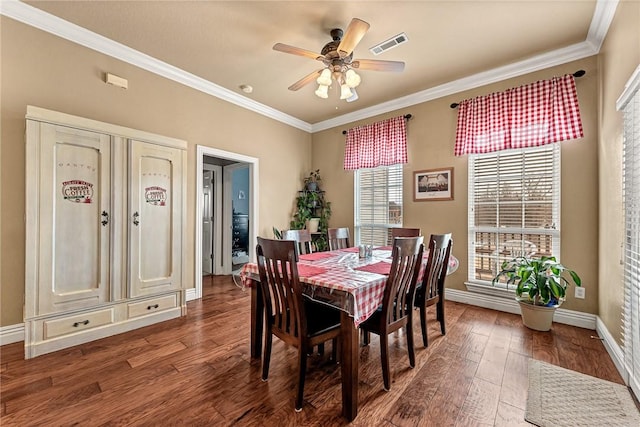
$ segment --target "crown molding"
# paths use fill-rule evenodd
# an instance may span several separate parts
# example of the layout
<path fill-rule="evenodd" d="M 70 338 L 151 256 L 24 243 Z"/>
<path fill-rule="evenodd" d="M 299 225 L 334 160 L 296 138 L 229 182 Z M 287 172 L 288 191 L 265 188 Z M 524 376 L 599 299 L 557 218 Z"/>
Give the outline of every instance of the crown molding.
<path fill-rule="evenodd" d="M 577 60 L 597 54 L 598 52 L 594 50 L 592 44 L 586 41 L 543 54 L 535 56 L 525 60 L 479 73 L 453 81 L 403 97 L 317 123 L 312 125 L 312 133 L 328 129 L 359 120 L 393 111 L 464 91 L 504 80 Z"/>
<path fill-rule="evenodd" d="M 312 131 L 310 124 L 273 108 L 257 102 L 169 64 L 62 19 L 36 8 L 16 0 L 1 0 L 0 5 L 0 14 L 104 54 L 215 97 L 308 132 Z"/>
<path fill-rule="evenodd" d="M 640 90 L 640 64 L 634 71 L 629 79 L 625 85 L 623 92 L 620 96 L 616 102 L 616 107 L 618 111 L 625 107 L 635 93 Z"/>
<path fill-rule="evenodd" d="M 467 90 L 559 65 L 598 54 L 614 15 L 618 4 L 618 0 L 597 0 L 593 18 L 585 41 L 567 47 L 532 57 L 522 61 L 469 76 L 390 101 L 317 123 L 311 124 L 238 94 L 197 76 L 45 12 L 16 0 L 1 0 L 0 5 L 0 14 L 94 50 L 223 100 L 310 133 L 317 132 L 393 111 Z"/>
<path fill-rule="evenodd" d="M 614 17 L 619 0 L 598 0 L 595 9 L 586 40 L 587 42 L 591 43 L 598 53 L 608 31 L 610 25 Z"/>

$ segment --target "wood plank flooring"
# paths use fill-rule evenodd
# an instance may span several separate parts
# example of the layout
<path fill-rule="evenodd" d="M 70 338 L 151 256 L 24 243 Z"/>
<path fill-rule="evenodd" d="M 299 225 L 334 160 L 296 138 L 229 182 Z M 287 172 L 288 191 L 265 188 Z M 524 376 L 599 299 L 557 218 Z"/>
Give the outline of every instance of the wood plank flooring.
<path fill-rule="evenodd" d="M 260 362 L 249 358 L 250 293 L 235 286 L 230 276 L 215 276 L 204 281 L 204 299 L 188 303 L 188 316 L 24 361 L 22 342 L 0 347 L 1 426 L 115 426 L 119 425 L 146 426 L 339 426 L 349 424 L 341 415 L 340 368 L 330 361 L 330 342 L 323 356 L 314 355 L 310 359 L 305 390 L 305 403 L 302 413 L 294 412 L 296 351 L 275 338 L 269 382 L 260 381 Z M 404 331 L 390 336 L 392 386 L 389 392 L 383 391 L 378 337 L 373 335 L 370 345 L 360 350 L 359 412 L 353 426 L 510 426 L 529 425 L 523 419 L 527 393 L 527 362 L 532 358 L 619 383 L 623 383 L 600 340 L 591 338 L 596 332 L 555 323 L 551 333 L 536 332 L 523 327 L 519 316 L 446 301 L 447 336 L 441 336 L 435 317 L 435 307 L 429 310 L 429 347 L 425 349 L 419 336 L 419 322 L 416 314 L 416 367 L 409 368 Z"/>

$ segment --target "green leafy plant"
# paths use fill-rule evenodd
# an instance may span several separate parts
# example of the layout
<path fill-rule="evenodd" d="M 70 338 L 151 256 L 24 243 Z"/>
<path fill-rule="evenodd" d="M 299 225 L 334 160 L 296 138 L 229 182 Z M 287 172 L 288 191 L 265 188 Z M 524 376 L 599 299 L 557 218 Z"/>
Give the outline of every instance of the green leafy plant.
<path fill-rule="evenodd" d="M 274 237 L 277 239 L 281 240 L 282 238 L 282 233 L 279 229 L 274 226 L 273 228 L 272 226 Z"/>
<path fill-rule="evenodd" d="M 314 170 L 316 171 L 311 171 L 308 176 L 304 179 L 304 183 L 307 187 L 309 183 L 314 183 L 319 184 L 322 180 L 319 169 Z"/>
<path fill-rule="evenodd" d="M 581 287 L 581 279 L 575 271 L 567 268 L 558 262 L 555 257 L 543 256 L 539 258 L 525 257 L 519 257 L 503 262 L 501 266 L 501 270 L 494 278 L 492 282 L 495 286 L 501 277 L 507 278 L 507 284 L 516 286 L 516 295 L 521 298 L 524 294 L 528 300 L 535 305 L 549 306 L 558 305 L 565 299 L 566 291 L 570 281 L 564 276 L 568 275 L 573 283 L 577 286 Z"/>
<path fill-rule="evenodd" d="M 317 193 L 308 191 L 300 192 L 296 200 L 296 210 L 290 223 L 290 229 L 304 229 L 307 220 L 314 218 L 315 210 L 318 209 L 318 201 L 319 201 Z"/>
<path fill-rule="evenodd" d="M 325 201 L 324 196 L 324 192 L 317 187 L 317 183 L 321 182 L 320 169 L 310 172 L 309 176 L 304 179 L 305 189 L 300 191 L 296 199 L 296 209 L 290 222 L 290 229 L 304 229 L 308 220 L 312 218 L 319 218 L 319 224 L 318 229 L 319 235 L 315 235 L 314 242 L 317 251 L 322 251 L 328 249 L 328 243 L 326 234 L 332 212 L 330 202 Z M 309 183 L 314 183 L 313 189 L 309 189 Z"/>

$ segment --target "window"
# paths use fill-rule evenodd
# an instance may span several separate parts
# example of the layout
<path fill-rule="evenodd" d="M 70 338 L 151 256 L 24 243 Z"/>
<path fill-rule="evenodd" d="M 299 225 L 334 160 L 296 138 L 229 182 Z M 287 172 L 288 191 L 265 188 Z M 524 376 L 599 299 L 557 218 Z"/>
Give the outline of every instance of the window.
<path fill-rule="evenodd" d="M 559 255 L 560 243 L 559 217 L 560 199 L 560 148 L 557 143 L 544 146 L 469 156 L 469 204 L 468 208 L 469 234 L 469 282 L 489 284 L 504 260 L 525 255 Z"/>
<path fill-rule="evenodd" d="M 402 164 L 390 166 L 385 166 L 369 169 L 359 169 L 355 171 L 355 243 L 360 244 L 387 245 L 391 227 L 402 227 L 402 201 L 403 187 Z"/>
<path fill-rule="evenodd" d="M 623 194 L 625 219 L 624 240 L 624 283 L 623 340 L 625 368 L 629 375 L 629 384 L 637 396 L 640 396 L 640 67 L 638 67 L 617 103 L 617 108 L 623 112 Z"/>

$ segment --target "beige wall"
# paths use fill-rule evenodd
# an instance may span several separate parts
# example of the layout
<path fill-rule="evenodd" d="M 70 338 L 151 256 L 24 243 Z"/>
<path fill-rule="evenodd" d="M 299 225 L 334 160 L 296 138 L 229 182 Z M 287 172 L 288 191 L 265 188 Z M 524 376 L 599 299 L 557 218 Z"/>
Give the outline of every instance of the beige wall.
<path fill-rule="evenodd" d="M 260 189 L 259 235 L 272 236 L 271 226 L 285 227 L 289 222 L 296 192 L 311 166 L 311 136 L 305 132 L 233 105 L 75 44 L 3 17 L 0 22 L 2 46 L 1 95 L 1 233 L 0 252 L 2 263 L 0 282 L 0 326 L 19 324 L 24 320 L 22 311 L 24 287 L 25 235 L 23 218 L 25 213 L 25 169 L 24 138 L 26 105 L 32 105 L 92 119 L 182 139 L 188 141 L 187 191 L 187 259 L 194 260 L 196 144 L 259 158 Z M 103 83 L 103 72 L 110 72 L 129 79 L 129 90 L 123 90 Z M 194 263 L 186 265 L 190 286 L 193 286 Z"/>
<path fill-rule="evenodd" d="M 562 211 L 561 224 L 562 236 L 561 261 L 581 274 L 586 291 L 586 300 L 575 300 L 572 292 L 562 308 L 597 314 L 598 304 L 598 253 L 594 250 L 598 245 L 597 113 L 597 93 L 598 72 L 597 59 L 593 57 L 417 105 L 378 117 L 374 117 L 314 134 L 312 151 L 313 167 L 322 170 L 327 199 L 332 202 L 333 213 L 331 226 L 349 226 L 353 231 L 353 173 L 342 170 L 343 149 L 345 138 L 341 131 L 348 128 L 403 114 L 411 113 L 413 117 L 408 123 L 408 150 L 409 162 L 404 168 L 404 226 L 421 227 L 423 234 L 438 233 L 452 231 L 454 239 L 454 254 L 460 261 L 460 268 L 447 279 L 447 287 L 463 290 L 468 271 L 467 252 L 467 158 L 453 156 L 457 113 L 448 106 L 453 102 L 576 71 L 583 68 L 588 74 L 577 80 L 577 86 L 585 137 L 579 140 L 563 142 L 561 146 L 562 172 Z M 413 171 L 454 166 L 454 201 L 413 202 Z"/>
<path fill-rule="evenodd" d="M 599 164 L 600 210 L 599 278 L 600 282 L 599 315 L 609 331 L 618 342 L 622 344 L 622 307 L 624 296 L 622 258 L 622 244 L 624 240 L 624 219 L 622 199 L 622 114 L 616 110 L 615 104 L 631 74 L 640 63 L 640 2 L 620 1 L 615 16 L 599 55 L 600 67 L 603 71 L 600 75 L 599 83 L 600 87 L 599 141 L 598 148 Z"/>
<path fill-rule="evenodd" d="M 461 268 L 448 279 L 448 287 L 464 289 L 467 267 L 466 246 L 467 160 L 452 156 L 456 113 L 447 106 L 452 102 L 584 68 L 588 75 L 576 80 L 585 130 L 585 139 L 562 143 L 562 262 L 580 272 L 587 290 L 585 301 L 569 298 L 563 308 L 599 314 L 615 338 L 620 338 L 622 283 L 620 260 L 622 235 L 621 172 L 620 164 L 622 145 L 620 114 L 615 111 L 615 102 L 630 74 L 640 61 L 640 3 L 621 1 L 599 56 L 519 77 L 311 135 L 222 101 L 4 17 L 0 18 L 2 63 L 1 76 L 0 219 L 0 327 L 21 323 L 24 286 L 24 117 L 27 105 L 33 105 L 93 119 L 188 140 L 188 258 L 194 258 L 195 148 L 198 144 L 260 158 L 260 194 L 259 235 L 271 235 L 271 227 L 286 228 L 291 214 L 293 200 L 302 178 L 312 168 L 320 168 L 328 199 L 333 205 L 332 226 L 353 225 L 353 174 L 342 169 L 344 136 L 340 132 L 350 127 L 401 114 L 411 113 L 414 117 L 408 123 L 409 163 L 405 168 L 405 224 L 419 226 L 425 233 L 453 231 L 455 240 L 454 254 L 461 260 Z M 443 202 L 412 202 L 412 171 L 444 166 L 455 167 L 455 200 Z M 130 87 L 127 91 L 103 84 L 102 74 L 108 71 L 129 79 Z M 194 266 L 188 265 L 191 281 Z"/>

